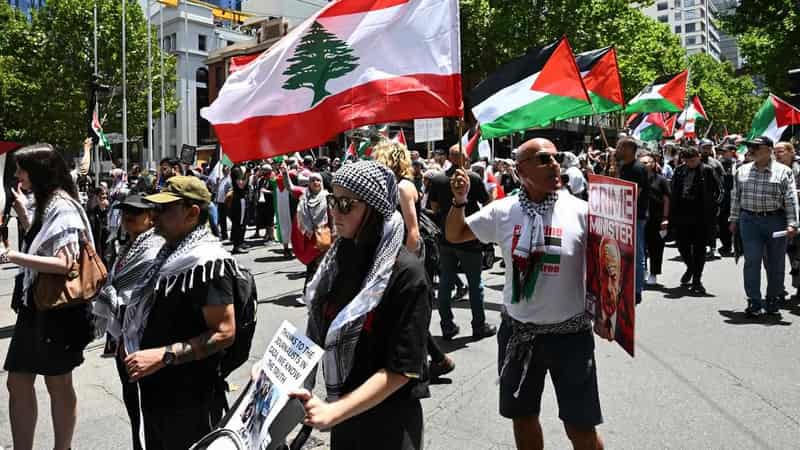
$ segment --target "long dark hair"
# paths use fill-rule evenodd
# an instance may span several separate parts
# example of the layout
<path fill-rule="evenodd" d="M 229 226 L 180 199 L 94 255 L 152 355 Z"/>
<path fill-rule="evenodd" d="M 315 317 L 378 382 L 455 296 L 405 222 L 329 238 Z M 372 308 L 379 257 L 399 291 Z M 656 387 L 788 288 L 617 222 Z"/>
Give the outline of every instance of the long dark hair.
<path fill-rule="evenodd" d="M 36 212 L 33 223 L 37 224 L 41 222 L 45 207 L 56 190 L 63 190 L 75 200 L 79 200 L 77 188 L 62 156 L 49 144 L 35 144 L 23 148 L 15 152 L 15 160 L 18 167 L 26 172 L 29 178 L 36 203 Z"/>

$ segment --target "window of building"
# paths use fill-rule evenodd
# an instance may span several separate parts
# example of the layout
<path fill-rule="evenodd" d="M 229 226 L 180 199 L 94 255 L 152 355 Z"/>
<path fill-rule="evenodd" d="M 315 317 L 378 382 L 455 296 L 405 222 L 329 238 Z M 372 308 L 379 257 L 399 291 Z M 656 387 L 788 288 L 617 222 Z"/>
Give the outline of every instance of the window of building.
<path fill-rule="evenodd" d="M 685 24 L 684 28 L 685 32 L 687 32 L 688 33 L 697 31 L 696 24 L 697 23 L 687 23 L 689 24 Z"/>
<path fill-rule="evenodd" d="M 662 11 L 668 9 L 668 3 L 666 2 L 661 2 L 657 4 L 657 9 L 658 11 Z"/>
<path fill-rule="evenodd" d="M 177 146 L 175 145 L 170 145 L 170 155 L 177 156 Z"/>
<path fill-rule="evenodd" d="M 691 36 L 687 37 L 686 36 L 685 43 L 687 45 L 694 45 L 697 43 L 696 38 L 697 37 Z"/>
<path fill-rule="evenodd" d="M 178 45 L 176 33 L 174 33 L 170 35 L 171 40 L 170 38 L 171 45 L 170 50 L 176 50 Z"/>
<path fill-rule="evenodd" d="M 165 36 L 163 40 L 163 43 L 162 47 L 164 51 L 170 51 L 171 49 L 171 37 L 169 36 Z"/>
<path fill-rule="evenodd" d="M 682 15 L 681 12 L 675 12 L 674 15 L 674 20 L 676 21 L 680 21 L 682 19 Z"/>
<path fill-rule="evenodd" d="M 681 0 L 674 0 L 674 7 L 676 8 L 680 8 L 681 6 Z"/>
<path fill-rule="evenodd" d="M 227 46 L 230 46 L 234 44 L 234 41 L 228 40 L 227 42 Z"/>
<path fill-rule="evenodd" d="M 694 19 L 698 19 L 701 17 L 698 10 L 694 9 L 696 10 L 690 10 L 685 12 L 685 18 L 688 20 Z"/>
<path fill-rule="evenodd" d="M 207 51 L 207 36 L 205 35 L 200 34 L 199 36 L 198 34 L 198 50 L 203 51 Z"/>
<path fill-rule="evenodd" d="M 682 29 L 681 25 L 676 25 L 674 28 L 675 34 L 680 34 Z"/>
<path fill-rule="evenodd" d="M 171 124 L 172 128 L 175 129 L 177 128 L 177 113 L 172 113 L 170 114 Z"/>
<path fill-rule="evenodd" d="M 659 16 L 658 19 L 659 22 L 663 23 L 667 23 L 668 21 L 668 16 Z"/>

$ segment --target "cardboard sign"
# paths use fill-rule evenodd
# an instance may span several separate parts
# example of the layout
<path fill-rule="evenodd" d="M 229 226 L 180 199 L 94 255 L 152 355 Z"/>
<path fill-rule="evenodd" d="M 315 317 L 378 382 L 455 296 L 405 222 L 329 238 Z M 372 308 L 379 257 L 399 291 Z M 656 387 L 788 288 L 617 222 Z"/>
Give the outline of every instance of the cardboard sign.
<path fill-rule="evenodd" d="M 186 165 L 193 166 L 195 162 L 197 148 L 194 146 L 183 144 L 181 150 L 180 159 L 179 157 L 181 163 Z"/>
<path fill-rule="evenodd" d="M 444 140 L 444 133 L 443 118 L 436 118 L 434 119 L 414 119 L 414 139 L 415 143 L 432 142 Z"/>

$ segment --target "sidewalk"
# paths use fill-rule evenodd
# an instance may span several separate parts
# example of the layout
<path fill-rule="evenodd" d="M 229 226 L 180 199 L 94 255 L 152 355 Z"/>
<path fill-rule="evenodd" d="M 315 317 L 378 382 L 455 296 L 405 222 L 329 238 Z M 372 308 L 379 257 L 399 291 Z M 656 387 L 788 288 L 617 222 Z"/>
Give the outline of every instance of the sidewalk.
<path fill-rule="evenodd" d="M 13 264 L 0 264 L 0 338 L 10 336 L 11 332 L 16 321 L 16 315 L 11 308 L 11 298 L 14 287 L 14 276 L 18 273 L 18 269 Z M 9 226 L 9 242 L 12 249 L 16 249 L 16 243 L 18 242 L 17 233 L 17 224 L 16 220 L 12 220 Z"/>

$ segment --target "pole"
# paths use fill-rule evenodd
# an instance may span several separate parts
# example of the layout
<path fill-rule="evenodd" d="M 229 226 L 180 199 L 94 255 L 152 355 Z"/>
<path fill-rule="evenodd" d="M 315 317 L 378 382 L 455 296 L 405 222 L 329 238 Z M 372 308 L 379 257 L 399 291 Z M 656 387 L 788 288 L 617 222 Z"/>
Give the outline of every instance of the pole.
<path fill-rule="evenodd" d="M 600 121 L 599 116 L 598 118 L 598 122 L 597 120 L 596 125 L 600 131 L 602 138 L 604 142 L 605 146 L 606 149 L 610 147 L 601 122 Z M 595 116 L 593 116 L 592 115 L 593 121 Z"/>
<path fill-rule="evenodd" d="M 704 139 L 708 137 L 709 132 L 710 132 L 713 125 L 713 121 L 714 120 L 710 121 L 709 125 L 704 135 Z"/>
<path fill-rule="evenodd" d="M 93 47 L 94 69 L 94 73 L 95 81 L 97 81 L 98 75 L 98 62 L 97 39 L 97 0 L 95 0 L 93 8 Z M 101 167 L 99 157 L 99 147 L 97 143 L 93 147 L 95 171 L 94 182 L 95 180 L 95 187 L 99 187 L 100 179 L 100 171 Z M 99 119 L 99 102 L 97 98 L 97 92 L 95 91 L 94 99 L 95 97 L 94 107 L 98 114 L 98 121 Z M 96 89 L 95 85 L 94 89 Z"/>
<path fill-rule="evenodd" d="M 126 18 L 127 0 L 121 0 L 122 4 L 122 109 L 122 121 L 123 147 L 122 151 L 123 163 L 123 168 L 124 174 L 128 174 L 127 147 L 128 142 L 127 127 L 127 88 L 126 45 Z"/>
<path fill-rule="evenodd" d="M 183 4 L 184 6 L 184 49 L 183 47 L 184 55 L 184 66 L 183 70 L 184 78 L 185 94 L 183 103 L 185 120 L 185 137 L 182 143 L 191 145 L 190 134 L 189 98 L 189 50 L 188 11 L 188 1 L 184 0 Z"/>
<path fill-rule="evenodd" d="M 160 91 L 161 95 L 160 110 L 160 133 L 161 145 L 160 158 L 163 158 L 166 153 L 166 129 L 165 94 L 164 71 L 164 50 L 163 46 L 164 28 L 164 24 L 163 17 L 165 9 L 163 4 L 160 4 L 159 14 L 160 22 L 159 45 L 160 43 Z"/>
<path fill-rule="evenodd" d="M 153 160 L 153 115 L 152 82 L 152 49 L 151 51 L 152 43 L 151 5 L 150 0 L 147 0 L 147 7 L 147 77 L 148 81 L 147 104 L 147 138 L 148 148 L 147 154 L 148 160 L 147 165 L 149 166 Z"/>

